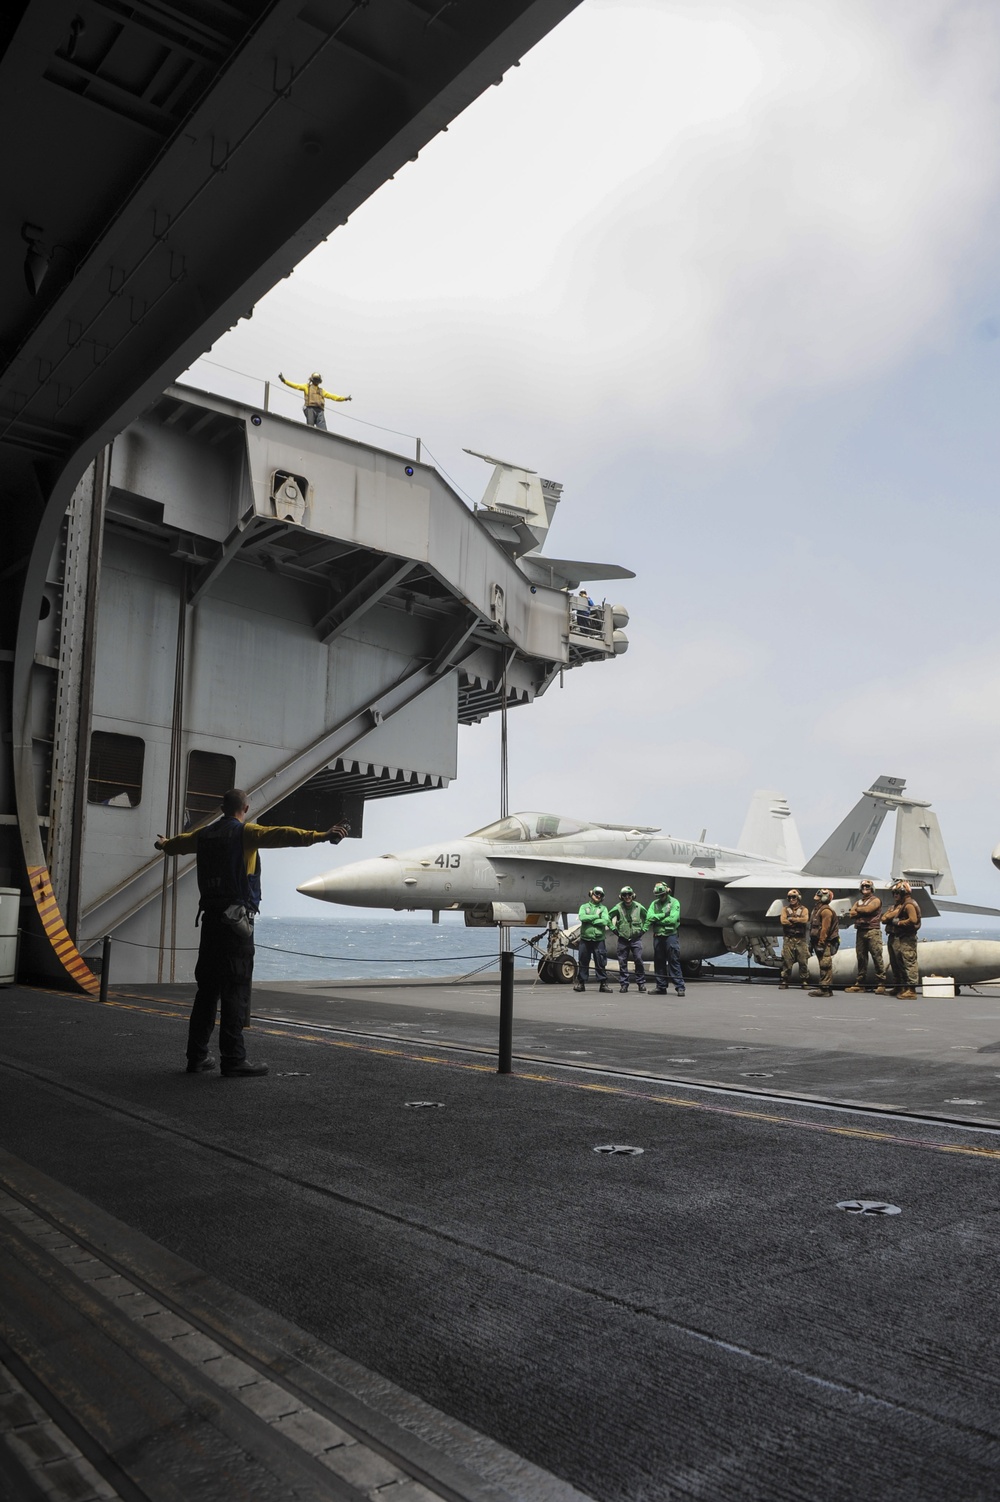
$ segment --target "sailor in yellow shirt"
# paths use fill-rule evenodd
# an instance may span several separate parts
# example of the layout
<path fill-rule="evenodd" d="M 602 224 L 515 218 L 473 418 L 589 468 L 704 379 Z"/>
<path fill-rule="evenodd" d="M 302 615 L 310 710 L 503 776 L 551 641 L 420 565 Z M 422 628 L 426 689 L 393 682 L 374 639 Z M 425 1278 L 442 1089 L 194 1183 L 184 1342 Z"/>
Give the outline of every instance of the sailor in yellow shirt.
<path fill-rule="evenodd" d="M 279 379 L 288 387 L 302 391 L 304 395 L 304 412 L 307 425 L 326 431 L 325 410 L 325 401 L 348 402 L 352 400 L 351 396 L 340 396 L 323 389 L 321 373 L 315 372 L 311 375 L 307 383 L 298 383 L 288 380 L 279 371 Z"/>
<path fill-rule="evenodd" d="M 267 1064 L 248 1062 L 242 1032 L 249 1022 L 254 956 L 253 922 L 262 900 L 258 849 L 309 846 L 325 840 L 337 844 L 349 833 L 349 825 L 342 822 L 325 831 L 303 830 L 289 826 L 264 826 L 248 821 L 249 806 L 243 789 L 231 789 L 222 798 L 222 816 L 214 822 L 171 838 L 157 837 L 155 848 L 168 856 L 196 853 L 199 896 L 200 942 L 195 974 L 197 989 L 190 1017 L 187 1049 L 188 1073 L 204 1073 L 215 1066 L 207 1051 L 219 1010 L 219 1049 L 221 1074 L 239 1077 L 267 1075 Z"/>

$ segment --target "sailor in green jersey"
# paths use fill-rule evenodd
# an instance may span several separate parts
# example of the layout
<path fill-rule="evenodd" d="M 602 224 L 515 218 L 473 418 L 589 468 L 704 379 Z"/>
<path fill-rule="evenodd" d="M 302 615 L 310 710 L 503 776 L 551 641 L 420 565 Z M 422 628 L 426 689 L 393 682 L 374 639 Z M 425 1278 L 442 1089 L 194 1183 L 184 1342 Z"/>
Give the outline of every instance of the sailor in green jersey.
<path fill-rule="evenodd" d="M 581 905 L 578 912 L 581 932 L 578 947 L 578 977 L 573 990 L 583 992 L 589 977 L 591 957 L 594 961 L 595 971 L 601 993 L 612 990 L 607 982 L 607 957 L 605 941 L 605 932 L 611 925 L 610 915 L 604 903 L 604 889 L 596 885 L 590 892 L 590 900 Z"/>
<path fill-rule="evenodd" d="M 654 941 L 654 970 L 656 985 L 656 994 L 667 994 L 669 983 L 673 982 L 678 996 L 685 996 L 685 984 L 681 965 L 678 933 L 680 920 L 680 902 L 672 894 L 666 883 L 660 882 L 654 886 L 653 898 L 646 912 L 646 931 L 652 930 Z"/>
<path fill-rule="evenodd" d="M 625 885 L 620 891 L 619 902 L 610 912 L 611 927 L 617 933 L 620 988 L 620 992 L 627 992 L 630 978 L 628 965 L 630 956 L 634 963 L 636 980 L 640 993 L 646 993 L 646 977 L 642 956 L 642 939 L 646 918 L 646 910 L 635 899 L 634 889 Z"/>

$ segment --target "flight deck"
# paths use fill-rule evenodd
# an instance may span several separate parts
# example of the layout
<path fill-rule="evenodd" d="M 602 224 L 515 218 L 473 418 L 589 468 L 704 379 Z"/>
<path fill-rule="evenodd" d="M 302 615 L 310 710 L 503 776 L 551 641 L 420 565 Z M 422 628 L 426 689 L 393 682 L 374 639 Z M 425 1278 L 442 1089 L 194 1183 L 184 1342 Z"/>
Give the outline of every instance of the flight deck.
<path fill-rule="evenodd" d="M 690 986 L 686 999 L 595 995 L 517 984 L 514 1074 L 495 1073 L 496 983 L 270 985 L 256 992 L 250 1053 L 271 1063 L 267 1079 L 231 1080 L 183 1072 L 188 987 L 112 988 L 108 1003 L 22 987 L 0 993 L 4 1032 L 0 1233 L 5 1284 L 1 1463 L 10 1496 L 442 1498 L 480 1502 L 630 1502 L 695 1497 L 752 1502 L 996 1497 L 1000 1438 L 993 1388 L 998 1322 L 994 1228 L 1000 1205 L 1000 1105 L 994 1090 L 1000 1044 L 1000 992 L 910 1004 L 870 996 L 817 1000 L 736 979 Z M 90 1493 L 46 1485 L 66 1473 L 70 1446 L 90 1468 Z"/>
<path fill-rule="evenodd" d="M 582 995 L 517 974 L 514 1052 L 522 1064 L 553 1062 L 599 1071 L 606 1069 L 733 1090 L 924 1115 L 1000 1127 L 1000 984 L 965 989 L 956 998 L 907 1002 L 869 994 L 813 998 L 796 988 L 781 992 L 772 978 L 752 971 L 752 981 L 734 968 L 714 981 L 689 981 L 685 997 L 642 995 L 633 984 L 628 993 L 601 994 L 594 984 Z M 284 1019 L 296 1025 L 385 1033 L 388 1037 L 496 1054 L 497 975 L 448 982 L 316 981 L 271 982 L 254 990 L 258 1015 Z"/>

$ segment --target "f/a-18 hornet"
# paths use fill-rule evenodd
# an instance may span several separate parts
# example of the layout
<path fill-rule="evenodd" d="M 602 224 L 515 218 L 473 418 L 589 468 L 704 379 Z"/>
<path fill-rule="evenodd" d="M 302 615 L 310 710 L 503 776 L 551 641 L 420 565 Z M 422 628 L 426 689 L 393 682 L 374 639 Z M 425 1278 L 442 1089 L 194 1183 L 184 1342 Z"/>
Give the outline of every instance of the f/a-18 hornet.
<path fill-rule="evenodd" d="M 786 799 L 764 790 L 754 794 L 737 850 L 662 834 L 659 828 L 584 822 L 553 813 L 515 813 L 463 837 L 351 864 L 303 883 L 298 891 L 328 902 L 401 910 L 464 910 L 468 924 L 549 924 L 548 950 L 540 968 L 544 979 L 571 979 L 574 967 L 565 964 L 566 937 L 557 920 L 577 910 L 595 884 L 614 894 L 626 882 L 642 892 L 659 880 L 668 883 L 681 905 L 680 949 L 686 974 L 697 975 L 704 961 L 729 952 L 750 953 L 759 964 L 775 967 L 780 908 L 789 888 L 800 887 L 808 901 L 816 887 L 829 887 L 842 914 L 850 904 L 870 851 L 889 811 L 897 814 L 892 878 L 910 880 L 925 918 L 955 911 L 1000 917 L 1000 910 L 943 900 L 956 892 L 937 818 L 927 803 L 904 796 L 905 779 L 882 775 L 807 861 Z M 1000 943 L 956 941 L 921 945 L 921 972 L 947 973 L 966 983 L 1000 975 Z M 882 880 L 875 889 L 888 890 L 892 881 Z"/>

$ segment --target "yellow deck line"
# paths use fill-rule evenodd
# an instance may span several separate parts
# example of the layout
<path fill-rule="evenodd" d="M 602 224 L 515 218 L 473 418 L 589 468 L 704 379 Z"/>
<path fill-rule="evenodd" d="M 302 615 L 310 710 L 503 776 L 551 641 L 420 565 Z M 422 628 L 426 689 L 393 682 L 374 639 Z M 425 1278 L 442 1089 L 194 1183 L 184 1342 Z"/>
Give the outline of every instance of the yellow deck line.
<path fill-rule="evenodd" d="M 745 1107 L 730 1106 L 701 1100 L 639 1091 L 614 1084 L 576 1080 L 519 1070 L 508 1078 L 524 1083 L 553 1085 L 565 1089 L 612 1095 L 616 1097 L 782 1127 L 853 1139 L 891 1144 L 946 1154 L 1000 1161 L 1000 1149 L 918 1138 L 871 1128 L 828 1124 Z M 350 1039 L 333 1038 L 327 1033 L 313 1033 L 297 1027 L 294 1031 L 271 1024 L 254 1022 L 254 1030 L 263 1035 L 318 1044 L 346 1050 L 472 1072 L 495 1074 L 493 1064 L 476 1063 L 379 1044 L 367 1044 Z M 164 1000 L 133 993 L 119 993 L 108 1000 L 107 1006 L 187 1023 L 187 1006 L 167 1001 L 168 1010 L 161 1010 Z M 65 999 L 85 1000 L 60 993 L 45 992 Z M 156 1006 L 133 1004 L 139 1000 Z"/>

